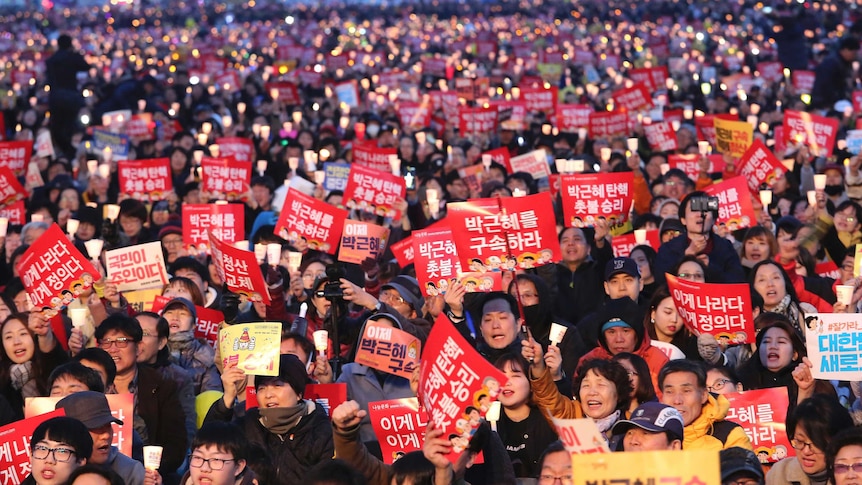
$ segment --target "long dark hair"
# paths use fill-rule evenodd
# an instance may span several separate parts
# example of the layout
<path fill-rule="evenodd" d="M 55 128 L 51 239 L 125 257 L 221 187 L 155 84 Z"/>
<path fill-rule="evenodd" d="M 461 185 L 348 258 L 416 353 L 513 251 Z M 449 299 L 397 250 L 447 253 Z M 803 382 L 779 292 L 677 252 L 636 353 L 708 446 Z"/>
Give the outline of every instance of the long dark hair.
<path fill-rule="evenodd" d="M 662 285 L 656 289 L 649 303 L 649 307 L 644 316 L 644 326 L 649 336 L 653 340 L 658 341 L 654 320 L 651 316 L 652 312 L 657 310 L 658 305 L 665 299 L 672 297 L 667 286 Z M 670 343 L 681 349 L 687 348 L 688 344 L 686 340 L 690 339 L 692 335 L 687 326 L 685 326 L 682 315 L 679 315 L 679 323 L 682 327 L 673 337 Z"/>
<path fill-rule="evenodd" d="M 626 352 L 622 352 L 613 356 L 612 360 L 616 362 L 624 360 L 630 363 L 637 373 L 638 377 L 638 385 L 634 390 L 634 399 L 638 405 L 645 403 L 643 402 L 657 401 L 657 396 L 652 381 L 649 367 L 646 361 L 641 357 L 635 354 Z"/>
<path fill-rule="evenodd" d="M 38 390 L 40 395 L 48 395 L 48 375 L 51 369 L 47 368 L 46 356 L 40 349 L 36 334 L 28 327 L 29 312 L 24 312 L 20 313 L 14 313 L 5 319 L 0 326 L 0 336 L 5 327 L 13 320 L 21 323 L 33 340 L 34 353 L 31 359 L 32 365 L 32 371 L 31 375 L 35 378 Z M 0 387 L 11 386 L 11 368 L 14 363 L 6 353 L 5 348 L 0 353 Z"/>

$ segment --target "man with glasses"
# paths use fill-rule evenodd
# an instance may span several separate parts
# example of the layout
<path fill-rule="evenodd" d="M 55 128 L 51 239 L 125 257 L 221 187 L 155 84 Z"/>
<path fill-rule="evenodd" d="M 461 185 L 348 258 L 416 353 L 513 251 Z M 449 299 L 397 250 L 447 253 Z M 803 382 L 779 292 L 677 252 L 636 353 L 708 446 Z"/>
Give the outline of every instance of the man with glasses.
<path fill-rule="evenodd" d="M 66 483 L 69 477 L 75 469 L 86 464 L 92 451 L 93 442 L 85 425 L 76 419 L 64 416 L 49 419 L 40 424 L 34 431 L 30 441 L 30 457 L 31 475 L 25 479 L 23 483 L 28 484 L 46 485 Z"/>
<path fill-rule="evenodd" d="M 187 254 L 183 248 L 182 228 L 174 224 L 167 224 L 158 232 L 158 237 L 161 242 L 165 256 L 165 264 L 172 264 L 178 258 Z"/>
<path fill-rule="evenodd" d="M 247 467 L 249 448 L 248 440 L 239 428 L 230 424 L 215 421 L 206 423 L 201 428 L 192 444 L 192 451 L 189 457 L 189 470 L 180 482 L 184 484 L 201 485 L 218 485 L 251 484 L 255 474 Z"/>
<path fill-rule="evenodd" d="M 154 369 L 137 364 L 138 348 L 143 338 L 143 332 L 139 323 L 128 315 L 114 314 L 104 320 L 96 330 L 95 335 L 99 347 L 110 355 L 116 366 L 116 374 L 113 393 L 132 393 L 135 397 L 135 429 L 143 439 L 145 445 L 158 445 L 163 447 L 162 463 L 159 471 L 163 478 L 172 476 L 173 480 L 165 480 L 175 483 L 175 472 L 183 461 L 187 443 L 187 438 L 184 424 L 185 414 L 174 382 L 164 378 Z"/>
<path fill-rule="evenodd" d="M 561 441 L 557 441 L 548 446 L 539 461 L 540 467 L 540 472 L 538 480 L 538 485 L 555 485 L 559 483 L 562 485 L 573 485 L 573 480 L 571 455 L 565 448 Z"/>

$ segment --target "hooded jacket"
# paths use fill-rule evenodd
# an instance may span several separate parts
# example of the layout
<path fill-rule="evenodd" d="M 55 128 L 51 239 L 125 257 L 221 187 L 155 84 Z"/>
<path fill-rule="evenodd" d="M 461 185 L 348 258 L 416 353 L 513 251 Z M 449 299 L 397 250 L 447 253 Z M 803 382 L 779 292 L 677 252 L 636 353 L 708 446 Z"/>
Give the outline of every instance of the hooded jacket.
<path fill-rule="evenodd" d="M 753 451 L 753 447 L 748 437 L 741 426 L 725 419 L 730 406 L 728 400 L 722 395 L 708 394 L 708 402 L 703 406 L 700 416 L 684 428 L 683 450 L 713 450 L 718 451 L 737 446 Z M 720 436 L 726 436 L 723 442 Z"/>

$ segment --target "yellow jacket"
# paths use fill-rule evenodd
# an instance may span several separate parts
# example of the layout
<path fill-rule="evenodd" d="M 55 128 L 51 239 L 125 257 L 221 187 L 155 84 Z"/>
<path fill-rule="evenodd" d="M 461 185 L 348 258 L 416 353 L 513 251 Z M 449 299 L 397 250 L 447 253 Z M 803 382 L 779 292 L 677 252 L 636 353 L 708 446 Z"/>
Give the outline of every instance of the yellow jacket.
<path fill-rule="evenodd" d="M 709 394 L 707 403 L 703 406 L 701 414 L 697 419 L 684 428 L 683 450 L 714 450 L 718 451 L 737 446 L 753 451 L 753 447 L 748 437 L 741 426 L 735 423 L 724 420 L 729 409 L 729 402 L 724 396 Z"/>

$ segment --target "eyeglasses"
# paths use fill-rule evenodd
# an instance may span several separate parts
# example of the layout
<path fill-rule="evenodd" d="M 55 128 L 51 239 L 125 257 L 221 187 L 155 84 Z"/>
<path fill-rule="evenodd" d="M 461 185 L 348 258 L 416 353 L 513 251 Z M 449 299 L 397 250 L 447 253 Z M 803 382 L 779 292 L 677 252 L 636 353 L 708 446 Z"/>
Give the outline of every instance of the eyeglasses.
<path fill-rule="evenodd" d="M 119 349 L 124 349 L 128 347 L 129 342 L 134 342 L 134 339 L 126 337 L 120 337 L 122 338 L 110 339 L 103 339 L 99 340 L 99 347 L 105 350 L 110 349 L 114 344 Z"/>
<path fill-rule="evenodd" d="M 544 474 L 539 477 L 538 483 L 543 484 L 556 484 L 558 480 L 562 485 L 569 485 L 573 484 L 573 476 L 571 475 L 560 476 L 550 475 L 544 475 Z"/>
<path fill-rule="evenodd" d="M 204 463 L 207 463 L 210 469 L 215 471 L 222 470 L 226 462 L 233 462 L 237 460 L 233 459 L 226 459 L 212 458 L 206 459 L 200 456 L 196 455 L 190 455 L 189 460 L 189 466 L 196 468 L 200 468 L 203 467 Z"/>
<path fill-rule="evenodd" d="M 37 445 L 33 446 L 32 453 L 33 458 L 40 460 L 46 460 L 49 455 L 53 455 L 55 461 L 62 463 L 69 462 L 72 456 L 77 452 L 73 449 L 64 447 L 50 448 L 44 445 Z"/>
<path fill-rule="evenodd" d="M 182 239 L 180 238 L 176 239 L 172 238 L 166 238 L 162 240 L 162 244 L 165 246 L 170 246 L 181 245 L 182 243 Z"/>
<path fill-rule="evenodd" d="M 811 442 L 803 442 L 795 439 L 795 438 L 790 440 L 792 447 L 796 450 L 801 451 L 808 447 L 810 452 L 816 454 L 820 454 L 824 453 Z"/>
<path fill-rule="evenodd" d="M 695 281 L 705 281 L 705 278 L 703 274 L 699 273 L 679 273 L 677 276 L 680 278 Z"/>
<path fill-rule="evenodd" d="M 725 378 L 719 379 L 714 382 L 712 386 L 707 386 L 708 391 L 714 393 L 718 392 L 724 389 L 725 385 L 733 382 L 732 380 Z"/>
<path fill-rule="evenodd" d="M 851 223 L 855 222 L 857 218 L 850 216 L 848 216 L 840 212 L 835 214 L 835 218 L 837 219 L 839 218 Z"/>
<path fill-rule="evenodd" d="M 853 265 L 854 264 L 845 264 L 841 266 L 842 271 L 851 272 L 854 270 Z"/>
<path fill-rule="evenodd" d="M 145 337 L 158 337 L 158 335 L 149 333 L 150 332 L 144 331 L 143 332 L 142 336 Z"/>
<path fill-rule="evenodd" d="M 862 474 L 862 463 L 846 464 L 839 464 L 835 463 L 834 466 L 834 474 L 843 474 L 847 473 L 852 469 L 854 473 Z"/>
<path fill-rule="evenodd" d="M 396 293 L 388 291 L 381 291 L 379 300 L 383 301 L 385 300 L 394 303 L 404 303 L 405 299 Z"/>

